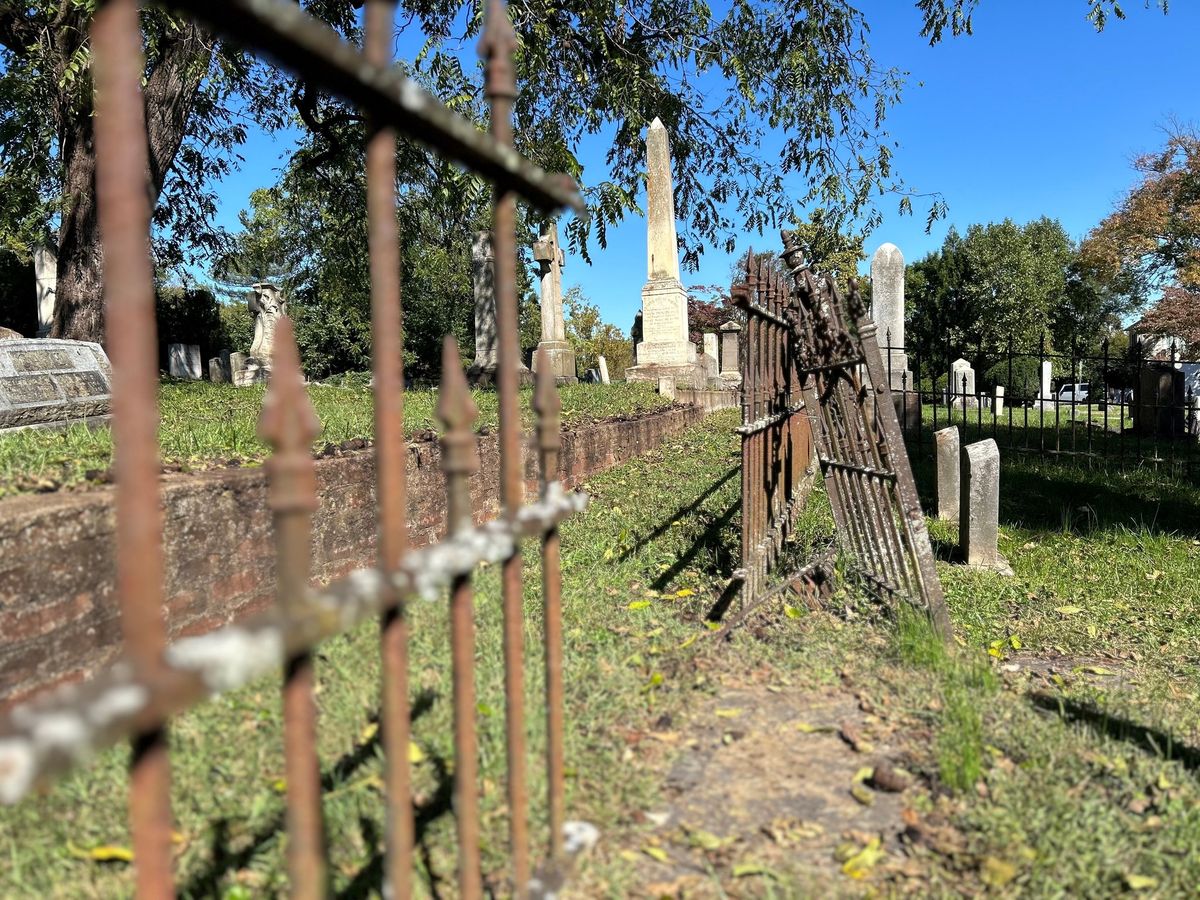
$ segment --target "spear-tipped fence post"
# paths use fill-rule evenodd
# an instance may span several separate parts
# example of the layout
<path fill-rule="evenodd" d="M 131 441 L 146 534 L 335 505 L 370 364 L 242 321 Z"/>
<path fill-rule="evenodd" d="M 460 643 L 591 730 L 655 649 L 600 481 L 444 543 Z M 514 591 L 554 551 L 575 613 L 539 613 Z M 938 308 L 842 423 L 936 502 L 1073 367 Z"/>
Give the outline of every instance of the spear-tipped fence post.
<path fill-rule="evenodd" d="M 465 900 L 477 900 L 483 895 L 479 853 L 479 818 L 477 788 L 477 749 L 475 719 L 473 590 L 471 575 L 454 576 L 451 585 L 451 642 L 455 744 L 455 762 L 453 799 L 456 818 L 459 855 L 459 894 Z M 441 440 L 442 452 L 441 467 L 446 478 L 447 502 L 447 536 L 451 537 L 471 527 L 473 513 L 468 479 L 479 469 L 477 439 L 472 428 L 478 412 L 469 392 L 454 336 L 446 335 L 443 346 L 442 379 L 437 408 L 437 416 L 446 428 Z"/>
<path fill-rule="evenodd" d="M 259 435 L 274 451 L 266 464 L 269 504 L 273 515 L 276 549 L 276 603 L 281 615 L 289 618 L 302 604 L 308 589 L 312 516 L 317 508 L 316 478 L 311 446 L 321 427 L 304 385 L 292 322 L 286 315 L 278 321 L 274 334 L 273 368 L 259 423 Z M 283 689 L 289 873 L 292 897 L 323 898 L 328 888 L 321 806 L 321 781 L 316 746 L 316 711 L 313 692 L 315 685 L 312 653 L 300 652 L 287 656 Z"/>

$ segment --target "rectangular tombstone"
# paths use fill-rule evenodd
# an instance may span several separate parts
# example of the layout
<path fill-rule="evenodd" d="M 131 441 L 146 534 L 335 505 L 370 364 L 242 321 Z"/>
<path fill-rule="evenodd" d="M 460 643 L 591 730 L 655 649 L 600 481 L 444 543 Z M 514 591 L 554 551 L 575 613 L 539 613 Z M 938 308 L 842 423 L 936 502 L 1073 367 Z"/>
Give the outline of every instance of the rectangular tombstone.
<path fill-rule="evenodd" d="M 959 521 L 960 491 L 960 439 L 958 426 L 950 426 L 934 433 L 936 480 L 936 504 L 937 518 L 948 521 Z"/>
<path fill-rule="evenodd" d="M 738 322 L 730 320 L 720 326 L 720 342 L 719 373 L 723 381 L 729 384 L 736 384 L 741 382 L 739 337 L 742 327 Z"/>
<path fill-rule="evenodd" d="M 209 378 L 212 383 L 230 383 L 232 380 L 228 359 L 224 357 L 219 356 L 209 359 Z"/>
<path fill-rule="evenodd" d="M 975 371 L 967 360 L 960 358 L 952 363 L 951 371 L 952 377 L 951 393 L 955 396 L 972 398 L 976 396 L 975 383 Z"/>
<path fill-rule="evenodd" d="M 1143 436 L 1169 439 L 1182 437 L 1185 431 L 1185 392 L 1183 372 L 1168 363 L 1151 363 L 1140 369 L 1135 387 L 1133 410 L 1133 426 L 1136 433 Z"/>
<path fill-rule="evenodd" d="M 959 529 L 960 550 L 967 565 L 1000 570 L 1007 569 L 1007 564 L 999 554 L 998 543 L 999 490 L 1000 482 L 1000 457 L 998 447 L 992 438 L 962 447 L 961 451 Z"/>
<path fill-rule="evenodd" d="M 668 377 L 660 377 L 658 383 L 658 393 L 667 399 L 674 400 L 676 396 L 676 387 L 674 378 Z"/>
<path fill-rule="evenodd" d="M 200 380 L 202 376 L 200 349 L 199 345 L 192 344 L 170 343 L 168 347 L 168 372 L 173 377 L 191 380 Z"/>
<path fill-rule="evenodd" d="M 1039 398 L 1046 400 L 1050 400 L 1054 399 L 1052 384 L 1052 363 L 1049 359 L 1041 362 L 1040 373 Z"/>
<path fill-rule="evenodd" d="M 80 422 L 99 424 L 108 417 L 111 391 L 111 366 L 102 348 L 96 343 L 53 339 L 33 339 L 18 341 L 0 342 L 0 431 L 36 427 L 61 427 Z"/>
<path fill-rule="evenodd" d="M 598 355 L 598 363 L 600 379 L 601 383 L 608 384 L 610 383 L 610 378 L 605 355 Z"/>
<path fill-rule="evenodd" d="M 1005 403 L 1005 386 L 995 386 L 995 392 L 993 404 L 993 414 L 998 417 L 1004 413 Z"/>

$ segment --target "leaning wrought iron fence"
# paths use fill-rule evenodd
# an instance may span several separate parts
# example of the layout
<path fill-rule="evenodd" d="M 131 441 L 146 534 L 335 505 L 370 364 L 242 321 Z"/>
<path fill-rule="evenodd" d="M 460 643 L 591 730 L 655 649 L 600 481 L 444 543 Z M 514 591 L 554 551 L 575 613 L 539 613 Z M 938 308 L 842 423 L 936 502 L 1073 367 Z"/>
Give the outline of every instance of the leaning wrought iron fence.
<path fill-rule="evenodd" d="M 1153 467 L 1166 473 L 1193 479 L 1200 476 L 1200 359 L 1187 359 L 1176 342 L 1135 341 L 1118 352 L 1106 341 L 1090 352 L 1075 348 L 1068 352 L 1055 352 L 1044 334 L 1036 346 L 1024 347 L 1012 343 L 991 349 L 943 341 L 933 348 L 891 346 L 885 333 L 883 347 L 893 392 L 903 393 L 910 408 L 921 412 L 903 420 L 906 436 L 918 449 L 930 441 L 930 432 L 954 424 L 963 430 L 964 439 L 993 438 L 1004 451 L 1063 462 Z M 891 370 L 892 360 L 907 357 L 910 369 L 900 372 Z"/>
<path fill-rule="evenodd" d="M 881 600 L 906 602 L 928 613 L 937 632 L 947 639 L 953 634 L 875 330 L 854 285 L 844 299 L 829 275 L 819 275 L 804 258 L 795 234 L 784 232 L 785 275 L 748 255 L 743 280 L 730 289 L 735 304 L 746 313 L 746 339 L 741 368 L 743 380 L 742 571 L 747 598 L 769 594 L 766 583 L 799 506 L 804 500 L 805 473 L 814 457 L 822 472 L 836 528 L 837 543 L 855 573 Z"/>
<path fill-rule="evenodd" d="M 312 654 L 320 641 L 378 616 L 383 670 L 381 727 L 386 788 L 385 895 L 404 899 L 412 893 L 414 825 L 410 778 L 407 602 L 418 597 L 436 599 L 449 588 L 455 746 L 454 797 L 461 897 L 482 896 L 476 769 L 472 572 L 484 560 L 501 564 L 506 703 L 507 803 L 512 893 L 538 895 L 558 891 L 564 874 L 564 732 L 559 522 L 583 506 L 583 495 L 567 494 L 557 479 L 560 406 L 552 375 L 540 376 L 535 401 L 541 496 L 525 503 L 518 388 L 515 206 L 517 194 L 545 213 L 582 204 L 570 178 L 545 174 L 512 150 L 515 38 L 502 0 L 490 0 L 482 42 L 491 119 L 490 135 L 450 111 L 391 66 L 394 6 L 386 0 L 367 0 L 364 49 L 355 48 L 289 0 L 178 1 L 165 4 L 203 20 L 215 32 L 272 57 L 312 84 L 361 107 L 370 117 L 366 164 L 372 316 L 378 519 L 378 562 L 318 590 L 309 587 L 311 521 L 317 502 L 311 445 L 319 426 L 305 391 L 291 322 L 282 320 L 276 333 L 276 360 L 259 427 L 274 451 L 266 466 L 276 542 L 277 584 L 275 608 L 247 621 L 168 644 L 164 615 L 157 423 L 157 362 L 149 232 L 146 135 L 140 91 L 142 45 L 136 0 L 109 0 L 98 6 L 92 28 L 98 211 L 103 240 L 108 347 L 113 365 L 116 577 L 124 644 L 124 657 L 84 685 L 65 687 L 12 709 L 0 722 L 0 800 L 11 803 L 106 745 L 131 739 L 130 815 L 138 897 L 173 895 L 168 731 L 170 718 L 206 698 L 272 671 L 282 671 L 290 890 L 295 897 L 323 897 L 329 888 L 317 754 Z M 468 479 L 478 465 L 473 408 L 455 343 L 447 338 L 438 413 L 445 426 L 442 467 L 446 477 L 448 536 L 436 545 L 413 550 L 408 543 L 403 403 L 400 254 L 396 214 L 395 155 L 397 132 L 420 141 L 494 183 L 501 518 L 473 525 Z M 521 539 L 540 538 L 543 586 L 548 844 L 539 874 L 531 874 L 522 631 L 524 619 Z"/>

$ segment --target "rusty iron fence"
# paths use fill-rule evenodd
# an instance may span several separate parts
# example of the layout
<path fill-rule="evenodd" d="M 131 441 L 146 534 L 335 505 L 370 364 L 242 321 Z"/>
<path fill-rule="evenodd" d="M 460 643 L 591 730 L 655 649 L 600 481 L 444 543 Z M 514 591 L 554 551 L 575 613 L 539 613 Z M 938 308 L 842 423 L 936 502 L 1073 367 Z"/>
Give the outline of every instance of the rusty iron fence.
<path fill-rule="evenodd" d="M 768 589 L 768 576 L 775 567 L 796 515 L 803 505 L 812 470 L 812 435 L 789 325 L 784 314 L 790 295 L 785 277 L 763 258 L 750 253 L 746 258 L 742 281 L 731 287 L 732 303 L 745 314 L 744 339 L 739 359 L 742 378 L 742 424 L 737 430 L 742 439 L 741 536 L 741 565 L 736 575 L 741 579 L 742 603 L 751 603 Z"/>
<path fill-rule="evenodd" d="M 928 612 L 939 633 L 948 639 L 952 632 L 926 528 L 877 339 L 876 330 L 854 284 L 844 299 L 830 276 L 819 276 L 806 261 L 794 233 L 784 232 L 783 272 L 775 261 L 748 254 L 744 282 L 732 286 L 731 295 L 747 317 L 747 336 L 743 358 L 743 474 L 742 559 L 747 595 L 766 595 L 769 575 L 796 513 L 803 467 L 808 466 L 813 443 L 826 487 L 840 549 L 867 586 L 885 600 L 902 600 Z"/>
<path fill-rule="evenodd" d="M 482 896 L 475 740 L 473 570 L 484 560 L 502 564 L 510 885 L 514 895 L 549 895 L 561 886 L 570 847 L 565 847 L 560 521 L 583 506 L 584 496 L 566 493 L 558 479 L 560 404 L 550 367 L 543 359 L 534 401 L 540 464 L 540 497 L 525 503 L 518 390 L 515 203 L 518 195 L 545 213 L 582 204 L 572 179 L 545 174 L 513 151 L 511 112 L 516 93 L 512 59 L 516 41 L 502 0 L 490 0 L 480 50 L 485 59 L 491 133 L 457 116 L 391 66 L 394 6 L 387 0 L 367 0 L 364 49 L 355 48 L 289 0 L 178 1 L 166 4 L 201 19 L 215 32 L 273 58 L 316 87 L 339 95 L 368 113 L 367 176 L 378 510 L 378 563 L 317 590 L 309 587 L 311 519 L 317 503 L 311 444 L 320 426 L 306 394 L 292 325 L 285 317 L 276 331 L 276 360 L 259 427 L 274 452 L 266 466 L 277 553 L 277 604 L 264 614 L 204 635 L 168 642 L 164 619 L 157 415 L 157 359 L 149 232 L 146 135 L 140 91 L 142 45 L 136 0 L 109 0 L 98 7 L 92 29 L 98 205 L 103 241 L 107 331 L 113 368 L 117 585 L 124 642 L 124 657 L 84 685 L 65 687 L 12 709 L 0 724 L 0 801 L 17 802 L 39 784 L 113 742 L 132 741 L 129 805 L 138 897 L 172 896 L 169 719 L 210 696 L 272 671 L 283 671 L 289 886 L 294 896 L 325 897 L 329 887 L 316 742 L 313 653 L 320 641 L 378 617 L 383 670 L 381 726 L 386 786 L 385 895 L 404 899 L 412 894 L 414 826 L 409 764 L 408 601 L 439 598 L 449 588 L 455 746 L 454 786 L 460 897 Z M 473 525 L 468 479 L 478 466 L 473 407 L 454 340 L 446 339 L 438 414 L 445 426 L 443 464 L 447 487 L 448 536 L 439 544 L 413 550 L 408 543 L 403 403 L 400 252 L 396 213 L 395 152 L 398 133 L 418 140 L 493 182 L 502 514 L 497 521 Z M 539 538 L 543 586 L 548 840 L 541 869 L 533 875 L 528 821 L 522 628 L 524 617 L 521 542 Z"/>

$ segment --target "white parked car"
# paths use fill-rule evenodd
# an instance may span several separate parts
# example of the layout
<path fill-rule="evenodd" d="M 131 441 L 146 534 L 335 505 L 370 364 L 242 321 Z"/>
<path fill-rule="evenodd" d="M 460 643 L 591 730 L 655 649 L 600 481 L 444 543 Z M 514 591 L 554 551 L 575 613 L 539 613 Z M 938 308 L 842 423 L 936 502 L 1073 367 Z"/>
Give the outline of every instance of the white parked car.
<path fill-rule="evenodd" d="M 1086 403 L 1088 400 L 1090 387 L 1089 383 L 1074 383 L 1061 386 L 1057 395 L 1057 402 L 1061 404 L 1080 403 Z"/>

